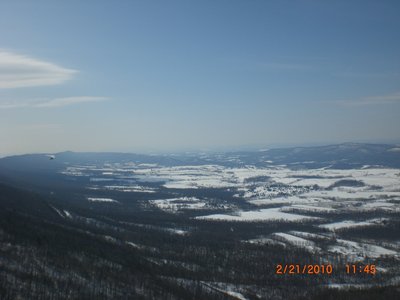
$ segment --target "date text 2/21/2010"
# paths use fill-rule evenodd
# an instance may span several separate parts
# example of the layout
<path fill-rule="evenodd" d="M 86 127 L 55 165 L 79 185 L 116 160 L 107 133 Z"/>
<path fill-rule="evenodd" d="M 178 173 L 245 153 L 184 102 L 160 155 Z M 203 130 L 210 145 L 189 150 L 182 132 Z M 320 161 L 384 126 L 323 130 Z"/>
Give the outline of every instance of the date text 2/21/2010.
<path fill-rule="evenodd" d="M 303 265 L 297 264 L 277 264 L 275 269 L 275 273 L 279 275 L 283 275 L 287 274 L 292 275 L 298 274 L 313 275 L 325 274 L 330 275 L 334 272 L 334 267 L 330 264 L 307 264 Z M 376 275 L 376 265 L 356 265 L 352 264 L 350 265 L 346 265 L 344 270 L 346 274 L 367 274 Z"/>

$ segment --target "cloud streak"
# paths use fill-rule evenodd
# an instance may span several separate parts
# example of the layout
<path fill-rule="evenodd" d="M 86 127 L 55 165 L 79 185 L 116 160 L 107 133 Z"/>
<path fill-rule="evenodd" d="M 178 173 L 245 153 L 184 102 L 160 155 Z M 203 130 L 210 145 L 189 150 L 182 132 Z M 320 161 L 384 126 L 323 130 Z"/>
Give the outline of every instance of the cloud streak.
<path fill-rule="evenodd" d="M 376 96 L 364 97 L 357 100 L 349 100 L 333 101 L 335 104 L 343 106 L 352 107 L 376 105 L 393 104 L 400 103 L 400 92 L 398 92 L 393 94 Z"/>
<path fill-rule="evenodd" d="M 311 70 L 315 69 L 315 68 L 309 65 L 292 63 L 264 63 L 260 65 L 264 68 L 272 70 L 291 71 L 304 71 Z"/>
<path fill-rule="evenodd" d="M 108 100 L 108 98 L 104 97 L 83 96 L 78 96 L 80 97 L 69 97 L 53 99 L 45 102 L 35 104 L 34 108 L 35 107 L 42 107 L 51 108 L 67 106 L 76 104 L 92 102 L 96 102 Z"/>
<path fill-rule="evenodd" d="M 334 73 L 333 75 L 338 77 L 351 78 L 369 78 L 373 79 L 378 78 L 376 79 L 385 78 L 395 78 L 400 76 L 400 73 L 396 72 L 342 72 L 338 73 Z"/>
<path fill-rule="evenodd" d="M 43 61 L 26 56 L 0 50 L 0 89 L 7 89 L 28 87 L 52 85 L 60 84 L 72 78 L 72 76 L 78 71 L 70 69 L 67 69 L 52 63 Z"/>
<path fill-rule="evenodd" d="M 86 96 L 77 96 L 73 97 L 58 98 L 46 100 L 39 101 L 21 102 L 6 103 L 0 104 L 0 109 L 5 109 L 26 108 L 56 108 L 68 106 L 78 104 L 87 103 L 91 103 L 109 100 L 110 99 L 106 97 Z"/>

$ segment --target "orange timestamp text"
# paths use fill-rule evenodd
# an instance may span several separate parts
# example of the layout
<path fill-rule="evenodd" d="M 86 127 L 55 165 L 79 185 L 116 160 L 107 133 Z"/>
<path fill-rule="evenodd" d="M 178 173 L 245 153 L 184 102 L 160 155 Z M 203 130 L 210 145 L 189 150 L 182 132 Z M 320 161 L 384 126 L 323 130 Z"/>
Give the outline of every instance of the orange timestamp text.
<path fill-rule="evenodd" d="M 283 275 L 287 274 L 292 275 L 298 274 L 311 275 L 316 275 L 325 274 L 330 275 L 334 272 L 334 268 L 332 264 L 303 264 L 305 265 L 297 264 L 277 264 L 275 268 L 275 273 L 279 275 Z M 376 275 L 377 271 L 376 265 L 372 264 L 346 264 L 346 265 L 343 271 L 348 275 L 363 274 Z M 341 270 L 342 270 L 342 268 L 338 268 Z"/>
<path fill-rule="evenodd" d="M 323 274 L 328 274 L 328 275 L 332 274 L 333 270 L 333 266 L 330 264 L 306 264 L 302 265 L 298 264 L 277 264 L 276 266 L 275 273 L 280 275 L 289 274 L 293 275 L 298 274 L 314 275 Z"/>

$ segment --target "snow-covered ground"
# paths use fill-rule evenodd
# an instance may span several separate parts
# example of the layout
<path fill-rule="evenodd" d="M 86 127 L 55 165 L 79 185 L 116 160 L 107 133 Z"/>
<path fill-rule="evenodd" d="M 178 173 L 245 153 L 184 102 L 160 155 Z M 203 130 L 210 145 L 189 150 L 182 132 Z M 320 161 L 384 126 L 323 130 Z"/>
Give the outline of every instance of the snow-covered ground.
<path fill-rule="evenodd" d="M 125 192 L 134 192 L 149 193 L 153 193 L 157 191 L 153 188 L 150 188 L 138 185 L 108 185 L 104 186 L 105 189 Z"/>
<path fill-rule="evenodd" d="M 364 221 L 358 222 L 357 222 L 350 220 L 326 224 L 319 225 L 319 227 L 328 229 L 333 231 L 336 230 L 346 228 L 363 226 L 376 225 L 381 225 L 384 221 L 388 220 L 384 218 L 380 218 L 378 219 L 372 219 Z"/>
<path fill-rule="evenodd" d="M 149 203 L 163 210 L 175 212 L 186 209 L 202 209 L 206 207 L 207 203 L 197 198 L 193 197 L 182 197 L 180 198 L 163 199 L 155 200 L 150 200 Z"/>
<path fill-rule="evenodd" d="M 319 218 L 308 216 L 288 213 L 282 212 L 280 208 L 271 208 L 269 209 L 265 209 L 250 211 L 241 211 L 235 212 L 235 215 L 223 214 L 215 214 L 204 216 L 196 217 L 197 219 L 210 220 L 219 220 L 242 221 L 259 221 L 276 220 L 295 221 L 317 219 Z"/>
<path fill-rule="evenodd" d="M 316 169 L 291 169 L 283 165 L 271 165 L 267 167 L 244 166 L 238 167 L 228 167 L 212 163 L 204 165 L 166 166 L 155 164 L 139 164 L 127 162 L 113 164 L 68 166 L 62 173 L 67 176 L 84 177 L 89 178 L 88 189 L 96 190 L 96 195 L 102 190 L 109 192 L 140 193 L 153 194 L 161 190 L 165 193 L 169 193 L 169 197 L 147 200 L 144 205 L 164 210 L 170 213 L 179 213 L 192 209 L 197 215 L 196 220 L 210 220 L 251 222 L 266 221 L 306 222 L 312 225 L 318 233 L 313 233 L 296 231 L 280 232 L 264 237 L 254 238 L 247 241 L 255 243 L 275 243 L 306 248 L 311 251 L 324 251 L 349 256 L 351 260 L 363 259 L 367 257 L 377 258 L 382 255 L 399 256 L 399 249 L 394 247 L 384 247 L 377 242 L 370 241 L 366 243 L 341 239 L 334 236 L 339 231 L 354 227 L 375 226 L 384 226 L 388 219 L 385 214 L 400 214 L 400 169 L 384 168 L 367 166 L 357 169 L 332 169 L 328 167 Z M 185 191 L 189 190 L 194 193 L 201 189 L 211 189 L 231 191 L 237 201 L 233 204 L 213 198 L 214 203 L 220 201 L 218 205 L 211 205 L 210 199 L 185 195 Z M 114 198 L 88 197 L 87 200 L 97 202 L 117 202 Z M 373 214 L 364 220 L 357 217 L 357 213 Z M 329 244 L 325 247 L 319 247 L 318 241 L 325 240 Z M 203 210 L 212 210 L 218 208 L 218 213 L 202 213 Z M 68 212 L 58 213 L 64 217 L 69 217 Z M 240 209 L 240 201 L 247 205 Z"/>
<path fill-rule="evenodd" d="M 87 200 L 91 202 L 119 202 L 115 200 L 110 198 L 104 198 L 92 197 L 88 197 Z"/>
<path fill-rule="evenodd" d="M 304 248 L 312 252 L 320 251 L 321 249 L 315 245 L 315 243 L 311 241 L 301 237 L 299 237 L 295 235 L 287 233 L 277 232 L 279 233 L 275 233 L 272 235 L 276 240 L 291 244 L 298 247 Z"/>
<path fill-rule="evenodd" d="M 360 243 L 352 241 L 347 240 L 337 239 L 336 245 L 330 246 L 328 249 L 329 252 L 342 254 L 346 256 L 350 261 L 361 261 L 367 257 L 372 258 L 376 258 L 387 255 L 392 256 L 399 256 L 398 252 L 393 250 L 387 249 L 383 247 L 371 244 L 365 243 Z"/>

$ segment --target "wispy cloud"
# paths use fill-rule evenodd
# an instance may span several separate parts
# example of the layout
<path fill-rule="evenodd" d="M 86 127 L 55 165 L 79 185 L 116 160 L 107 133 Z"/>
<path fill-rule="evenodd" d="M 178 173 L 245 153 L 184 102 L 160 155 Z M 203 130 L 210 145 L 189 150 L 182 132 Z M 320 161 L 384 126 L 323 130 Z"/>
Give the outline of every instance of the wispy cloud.
<path fill-rule="evenodd" d="M 55 108 L 84 103 L 90 103 L 109 100 L 110 99 L 105 97 L 87 96 L 77 96 L 75 97 L 68 97 L 51 99 L 38 101 L 15 102 L 5 103 L 0 104 L 0 109 L 5 109 L 24 108 L 28 107 L 37 108 Z"/>
<path fill-rule="evenodd" d="M 53 99 L 45 102 L 39 103 L 36 104 L 35 107 L 49 107 L 47 108 L 56 107 L 60 107 L 65 106 L 82 103 L 92 102 L 96 102 L 108 100 L 108 98 L 104 97 L 83 96 L 79 96 L 81 97 L 70 97 Z"/>
<path fill-rule="evenodd" d="M 39 86 L 60 84 L 72 78 L 72 76 L 78 71 L 64 68 L 52 63 L 43 61 L 26 56 L 0 50 L 0 89 L 17 88 Z"/>
<path fill-rule="evenodd" d="M 378 78 L 376 79 L 384 78 L 388 78 L 399 77 L 400 75 L 398 72 L 353 72 L 348 71 L 344 72 L 341 72 L 332 74 L 335 76 L 349 78 L 373 78 L 371 79 Z"/>
<path fill-rule="evenodd" d="M 293 63 L 277 63 L 273 62 L 275 63 L 262 63 L 261 65 L 263 68 L 275 70 L 290 71 L 300 70 L 298 71 L 306 70 L 310 70 L 314 69 L 314 67 L 310 65 Z"/>
<path fill-rule="evenodd" d="M 333 103 L 344 106 L 352 107 L 357 106 L 378 105 L 391 104 L 400 103 L 400 92 L 395 93 L 387 95 L 373 96 L 365 97 L 355 100 L 347 100 L 331 101 L 331 103 Z"/>

